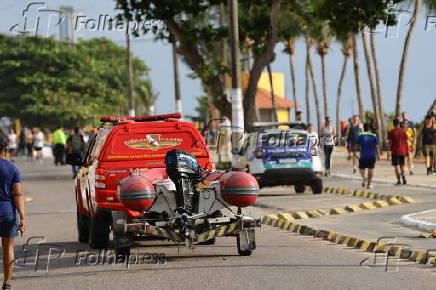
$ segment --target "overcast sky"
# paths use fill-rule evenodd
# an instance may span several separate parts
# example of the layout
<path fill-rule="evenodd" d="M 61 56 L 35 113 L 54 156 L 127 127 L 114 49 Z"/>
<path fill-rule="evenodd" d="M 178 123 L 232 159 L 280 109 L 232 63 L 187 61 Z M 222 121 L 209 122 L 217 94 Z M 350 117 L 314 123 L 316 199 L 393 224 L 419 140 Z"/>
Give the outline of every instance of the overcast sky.
<path fill-rule="evenodd" d="M 434 51 L 436 44 L 436 29 L 434 25 L 427 28 L 431 31 L 426 31 L 427 11 L 423 10 L 411 46 L 404 90 L 404 109 L 408 111 L 412 120 L 421 120 L 424 113 L 436 97 L 436 55 Z M 150 73 L 154 88 L 159 94 L 156 106 L 156 113 L 169 113 L 174 111 L 174 96 L 171 48 L 168 44 L 153 41 L 153 36 L 149 34 L 133 40 L 132 48 L 135 55 L 142 59 L 152 69 Z M 398 37 L 394 37 L 397 31 L 390 30 L 391 38 L 385 38 L 383 33 L 377 34 L 377 46 L 381 72 L 383 96 L 386 112 L 394 111 L 398 73 L 404 40 L 408 27 L 402 24 Z M 45 2 L 50 9 L 56 9 L 63 5 L 72 5 L 74 9 L 82 12 L 86 19 L 95 18 L 105 14 L 112 16 L 116 15 L 115 2 L 110 0 L 50 0 Z M 188 76 L 191 72 L 188 67 L 181 62 L 180 67 L 183 110 L 185 114 L 192 115 L 197 104 L 195 98 L 203 95 L 199 80 L 193 80 Z M 337 86 L 343 59 L 340 45 L 333 43 L 330 49 L 327 59 L 328 81 L 328 91 L 330 102 L 330 111 L 333 118 Z M 22 12 L 31 1 L 1 0 L 0 9 L 0 33 L 9 33 L 10 27 L 23 21 Z M 358 111 L 355 99 L 355 93 L 352 62 L 350 61 L 344 86 L 342 111 L 344 118 Z M 304 43 L 300 40 L 297 44 L 296 64 L 297 68 L 297 90 L 299 102 L 304 105 L 304 73 L 305 51 Z M 288 98 L 290 98 L 290 81 L 288 56 L 282 53 L 283 46 L 279 44 L 276 49 L 277 56 L 272 66 L 273 72 L 280 72 L 285 74 L 286 85 Z M 362 47 L 360 47 L 360 54 L 362 86 L 366 109 L 371 109 L 370 93 Z M 82 38 L 89 38 L 105 36 L 124 46 L 124 36 L 122 32 L 83 31 Z M 322 92 L 321 87 L 319 57 L 314 53 L 313 58 L 317 77 L 320 97 Z M 58 34 L 58 28 L 49 28 L 49 34 Z M 408 22 L 407 15 L 402 22 Z M 47 25 L 41 19 L 41 26 Z M 436 21 L 436 13 L 434 19 Z"/>

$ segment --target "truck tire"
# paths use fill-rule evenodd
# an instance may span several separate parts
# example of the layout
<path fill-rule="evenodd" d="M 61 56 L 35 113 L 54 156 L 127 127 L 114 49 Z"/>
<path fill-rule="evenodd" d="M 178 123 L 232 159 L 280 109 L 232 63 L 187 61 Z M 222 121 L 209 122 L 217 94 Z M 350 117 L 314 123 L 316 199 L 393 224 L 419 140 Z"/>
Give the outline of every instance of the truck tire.
<path fill-rule="evenodd" d="M 98 249 L 103 249 L 108 247 L 109 243 L 110 224 L 108 216 L 105 212 L 98 212 L 94 217 L 90 217 L 89 222 L 89 244 L 91 248 Z"/>
<path fill-rule="evenodd" d="M 252 250 L 248 249 L 246 250 L 242 250 L 241 247 L 240 243 L 240 239 L 239 235 L 235 238 L 237 238 L 237 244 L 238 254 L 241 256 L 251 256 L 252 252 Z"/>
<path fill-rule="evenodd" d="M 77 224 L 78 238 L 79 242 L 84 243 L 88 243 L 89 241 L 89 220 L 87 216 L 83 215 L 80 214 L 78 208 L 77 210 Z"/>
<path fill-rule="evenodd" d="M 323 190 L 323 184 L 322 179 L 318 178 L 314 179 L 311 185 L 312 190 L 313 194 L 321 194 Z"/>
<path fill-rule="evenodd" d="M 305 191 L 305 185 L 303 184 L 296 184 L 295 186 L 294 184 L 295 192 L 298 193 L 304 193 Z"/>

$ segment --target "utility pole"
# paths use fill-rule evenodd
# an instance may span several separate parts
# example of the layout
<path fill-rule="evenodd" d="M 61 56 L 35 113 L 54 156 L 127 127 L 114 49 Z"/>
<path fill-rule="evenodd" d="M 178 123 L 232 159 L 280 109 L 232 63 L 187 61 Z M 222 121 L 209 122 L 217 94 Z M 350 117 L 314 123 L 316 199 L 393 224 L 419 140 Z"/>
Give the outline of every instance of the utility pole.
<path fill-rule="evenodd" d="M 175 98 L 175 109 L 177 113 L 182 113 L 182 107 L 180 90 L 179 75 L 178 56 L 176 50 L 176 41 L 174 40 L 172 44 L 173 62 L 174 74 L 174 78 Z"/>
<path fill-rule="evenodd" d="M 238 151 L 242 144 L 242 140 L 244 132 L 244 120 L 242 99 L 242 95 L 240 85 L 240 71 L 239 40 L 238 17 L 238 0 L 230 0 L 230 17 L 231 39 L 232 61 L 232 94 L 231 92 L 232 100 L 232 154 L 233 152 L 232 165 L 233 168 L 239 168 L 239 164 L 237 155 Z"/>
<path fill-rule="evenodd" d="M 129 33 L 130 32 L 126 31 L 127 52 L 127 57 L 128 77 L 128 99 L 129 113 L 128 111 L 129 116 L 134 117 L 135 115 L 135 108 L 134 93 L 133 72 L 132 60 L 130 46 L 130 38 Z"/>

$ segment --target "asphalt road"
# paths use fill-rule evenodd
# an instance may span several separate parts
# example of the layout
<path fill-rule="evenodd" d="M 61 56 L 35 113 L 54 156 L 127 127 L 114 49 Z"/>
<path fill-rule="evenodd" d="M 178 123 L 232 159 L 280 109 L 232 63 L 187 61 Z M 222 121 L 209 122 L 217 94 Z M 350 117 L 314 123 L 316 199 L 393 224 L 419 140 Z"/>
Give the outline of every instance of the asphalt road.
<path fill-rule="evenodd" d="M 96 257 L 89 252 L 96 252 L 85 245 L 77 242 L 75 205 L 70 167 L 53 167 L 48 160 L 45 164 L 17 162 L 22 171 L 25 193 L 34 200 L 26 204 L 28 217 L 28 231 L 25 236 L 17 239 L 16 254 L 19 258 L 15 272 L 14 289 L 383 289 L 430 289 L 436 277 L 435 272 L 431 267 L 418 265 L 410 262 L 401 262 L 399 272 L 384 272 L 383 266 L 373 267 L 359 265 L 362 260 L 373 257 L 370 253 L 347 249 L 332 243 L 277 230 L 264 225 L 257 233 L 257 249 L 251 257 L 238 257 L 235 238 L 220 238 L 214 246 L 200 246 L 192 250 L 177 247 L 165 242 L 149 242 L 149 246 L 135 248 L 133 254 L 164 254 L 167 261 L 163 264 L 148 264 L 144 262 L 128 266 L 115 263 L 94 265 Z M 295 195 L 291 188 L 281 187 L 263 190 L 264 196 L 260 197 L 256 207 L 248 210 L 258 217 L 284 210 L 295 210 L 340 206 L 357 202 L 358 198 L 348 196 L 324 195 Z M 426 202 L 432 198 L 429 192 L 404 187 L 391 189 L 419 197 L 422 202 L 403 210 L 414 211 L 412 207 L 427 208 Z M 353 215 L 344 215 L 325 222 L 322 226 L 336 226 L 345 231 L 356 227 L 348 220 Z M 46 241 L 37 246 L 38 238 L 31 240 L 26 263 L 22 246 L 30 237 L 44 237 Z M 359 224 L 370 229 L 374 220 L 372 213 L 362 214 Z M 327 181 L 329 186 L 352 187 L 357 183 L 332 179 Z M 395 218 L 389 209 L 377 209 L 377 214 L 390 220 Z M 35 264 L 36 247 L 40 249 L 37 270 Z M 48 260 L 50 247 L 52 251 Z M 64 253 L 60 258 L 59 251 Z"/>

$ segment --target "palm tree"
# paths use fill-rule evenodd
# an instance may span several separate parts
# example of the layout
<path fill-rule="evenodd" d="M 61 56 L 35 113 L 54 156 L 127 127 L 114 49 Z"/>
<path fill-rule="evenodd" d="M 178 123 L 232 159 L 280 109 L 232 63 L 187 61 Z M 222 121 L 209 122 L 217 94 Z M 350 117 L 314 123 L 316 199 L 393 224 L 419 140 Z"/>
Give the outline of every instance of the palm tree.
<path fill-rule="evenodd" d="M 358 103 L 359 109 L 359 115 L 362 121 L 364 119 L 365 115 L 365 113 L 363 101 L 361 92 L 360 77 L 359 57 L 357 43 L 356 36 L 353 32 L 351 35 L 353 52 L 353 59 L 354 75 L 355 81 L 356 95 Z"/>
<path fill-rule="evenodd" d="M 376 87 L 373 76 L 371 59 L 368 41 L 367 34 L 368 33 L 363 30 L 361 32 L 362 42 L 363 40 L 364 53 L 365 57 L 368 76 L 369 82 L 370 84 L 371 96 L 373 107 L 373 117 L 376 121 L 377 126 L 378 130 L 378 135 L 381 136 L 381 132 L 380 123 L 378 103 L 377 98 L 378 100 L 377 94 Z"/>
<path fill-rule="evenodd" d="M 352 54 L 352 46 L 350 38 L 346 38 L 348 39 L 339 40 L 342 42 L 342 51 L 344 58 L 340 77 L 337 90 L 336 107 L 336 130 L 337 134 L 339 133 L 341 128 L 340 125 L 340 120 L 341 116 L 340 105 L 342 92 L 342 88 L 345 77 L 347 70 L 348 62 L 349 58 Z"/>
<path fill-rule="evenodd" d="M 317 88 L 316 81 L 314 74 L 311 56 L 311 49 L 313 41 L 309 38 L 311 37 L 306 36 L 305 39 L 306 39 L 307 59 L 307 67 L 312 86 L 315 103 L 317 116 L 317 126 L 318 132 L 320 132 L 322 125 L 322 118 L 320 105 L 318 92 Z"/>
<path fill-rule="evenodd" d="M 323 23 L 321 27 L 318 32 L 319 36 L 317 40 L 318 48 L 317 46 L 317 51 L 320 57 L 321 61 L 322 80 L 323 92 L 324 112 L 325 116 L 329 116 L 329 101 L 327 91 L 327 87 L 326 68 L 325 59 L 328 52 L 330 46 L 331 38 L 330 32 L 327 25 Z"/>
<path fill-rule="evenodd" d="M 414 31 L 415 31 L 418 18 L 422 2 L 422 0 L 415 0 L 415 6 L 410 25 L 404 44 L 402 57 L 400 65 L 400 70 L 399 72 L 398 83 L 396 101 L 396 106 L 395 110 L 397 116 L 401 113 L 403 104 L 403 96 L 404 80 L 407 61 L 411 42 Z"/>
<path fill-rule="evenodd" d="M 294 103 L 295 107 L 294 109 L 295 117 L 296 115 L 298 101 L 297 103 L 296 82 L 296 76 L 295 71 L 294 56 L 296 52 L 295 44 L 295 40 L 296 39 L 292 38 L 284 42 L 285 47 L 284 52 L 288 54 L 289 56 L 290 73 L 291 77 L 291 84 L 292 96 Z"/>
<path fill-rule="evenodd" d="M 272 122 L 277 122 L 278 119 L 277 106 L 274 91 L 273 80 L 271 68 L 271 66 L 269 63 L 267 66 L 267 70 L 269 78 L 270 86 L 271 90 L 272 106 Z"/>
<path fill-rule="evenodd" d="M 387 125 L 385 120 L 383 100 L 382 94 L 381 81 L 379 65 L 377 55 L 376 47 L 376 43 L 374 30 L 372 27 L 370 37 L 370 42 L 372 58 L 374 66 L 375 76 L 377 95 L 377 99 L 378 111 L 379 115 L 378 117 L 381 123 L 380 124 L 381 132 L 382 146 L 383 150 L 387 149 Z"/>

